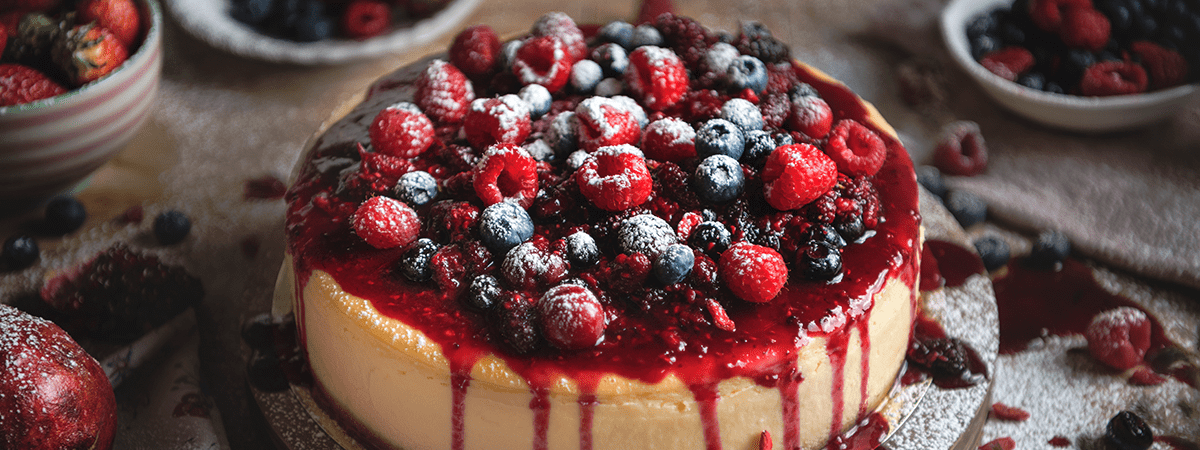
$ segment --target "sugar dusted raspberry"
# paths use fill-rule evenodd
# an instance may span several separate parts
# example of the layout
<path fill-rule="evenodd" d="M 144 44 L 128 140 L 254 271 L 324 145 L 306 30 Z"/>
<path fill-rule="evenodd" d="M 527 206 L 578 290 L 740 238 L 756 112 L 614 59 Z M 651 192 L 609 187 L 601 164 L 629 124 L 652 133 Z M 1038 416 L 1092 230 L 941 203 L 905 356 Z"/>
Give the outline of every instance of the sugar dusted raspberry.
<path fill-rule="evenodd" d="M 434 136 L 434 128 L 432 122 L 421 111 L 416 105 L 406 102 L 400 102 L 383 109 L 376 116 L 369 129 L 369 135 L 372 145 L 377 152 L 393 156 L 409 158 L 418 156 L 432 145 Z"/>
<path fill-rule="evenodd" d="M 418 106 L 432 119 L 442 125 L 460 123 L 468 111 L 468 107 L 475 98 L 472 84 L 458 68 L 442 60 L 435 60 L 427 66 L 415 83 L 416 87 L 415 99 Z"/>
<path fill-rule="evenodd" d="M 826 154 L 835 162 L 840 172 L 853 176 L 872 176 L 880 170 L 886 157 L 887 148 L 883 141 L 876 132 L 852 119 L 843 119 L 836 124 L 830 134 L 825 149 Z"/>
<path fill-rule="evenodd" d="M 696 156 L 695 143 L 696 132 L 692 126 L 679 118 L 667 117 L 650 123 L 647 127 L 643 139 L 642 148 L 648 158 L 656 160 L 678 162 Z"/>
<path fill-rule="evenodd" d="M 791 99 L 790 114 L 785 121 L 790 130 L 800 132 L 813 139 L 820 139 L 825 137 L 832 128 L 833 117 L 831 109 L 827 102 L 817 95 L 794 95 Z"/>
<path fill-rule="evenodd" d="M 1102 61 L 1087 68 L 1080 83 L 1080 91 L 1083 96 L 1105 96 L 1134 94 L 1146 91 L 1148 84 L 1148 76 L 1143 67 L 1135 63 L 1119 61 Z"/>
<path fill-rule="evenodd" d="M 579 121 L 578 136 L 580 148 L 590 152 L 602 147 L 626 144 L 637 144 L 641 137 L 641 129 L 636 116 L 624 103 L 614 99 L 602 97 L 591 97 L 581 101 L 575 111 Z"/>
<path fill-rule="evenodd" d="M 1140 59 L 1143 66 L 1147 71 L 1151 89 L 1164 89 L 1183 84 L 1187 80 L 1188 70 L 1188 64 L 1186 60 L 1179 52 L 1165 48 L 1151 41 L 1137 41 L 1130 44 L 1131 51 Z"/>
<path fill-rule="evenodd" d="M 1045 31 L 1054 32 L 1058 31 L 1068 10 L 1074 8 L 1084 8 L 1088 9 L 1092 8 L 1092 0 L 1031 0 L 1028 2 L 1030 18 L 1037 27 Z"/>
<path fill-rule="evenodd" d="M 788 280 L 788 270 L 781 255 L 771 248 L 752 244 L 744 241 L 734 244 L 720 256 L 718 273 L 728 287 L 741 299 L 752 302 L 761 303 L 773 300 Z"/>
<path fill-rule="evenodd" d="M 477 99 L 472 102 L 464 120 L 463 130 L 468 140 L 474 147 L 482 149 L 494 144 L 520 144 L 530 135 L 532 125 L 528 103 L 513 94 L 508 94 L 503 96 L 484 99 Z"/>
<path fill-rule="evenodd" d="M 1141 364 L 1150 345 L 1151 329 L 1149 320 L 1143 311 L 1130 307 L 1119 307 L 1101 313 L 1094 317 L 1086 332 L 1089 353 L 1098 360 L 1117 370 L 1125 370 Z"/>
<path fill-rule="evenodd" d="M 522 148 L 508 143 L 490 147 L 474 168 L 473 185 L 476 193 L 486 206 L 505 201 L 510 201 L 527 208 L 532 204 L 537 195 L 538 185 L 537 162 Z"/>
<path fill-rule="evenodd" d="M 1022 47 L 1016 46 L 1009 46 L 987 54 L 980 60 L 980 64 L 986 69 L 1000 77 L 1010 81 L 1016 81 L 1017 77 L 1034 66 L 1035 61 L 1034 57 L 1030 51 Z"/>
<path fill-rule="evenodd" d="M 595 295 L 586 286 L 570 283 L 553 286 L 539 299 L 536 305 L 543 336 L 554 346 L 566 350 L 575 350 L 593 347 L 602 341 L 606 327 L 604 308 Z"/>
<path fill-rule="evenodd" d="M 531 30 L 532 36 L 552 36 L 558 38 L 566 47 L 571 56 L 572 60 L 576 61 L 586 59 L 588 55 L 587 43 L 583 33 L 570 16 L 561 12 L 550 12 L 539 18 L 533 25 Z"/>
<path fill-rule="evenodd" d="M 637 148 L 630 145 L 600 147 L 574 173 L 580 192 L 596 206 L 607 211 L 621 211 L 644 203 L 649 197 L 653 189 L 652 180 L 642 154 Z"/>
<path fill-rule="evenodd" d="M 388 197 L 375 196 L 362 203 L 355 212 L 352 221 L 353 228 L 356 234 L 373 247 L 380 249 L 396 248 L 406 245 L 415 239 L 420 229 L 420 221 L 415 211 L 402 202 Z"/>
<path fill-rule="evenodd" d="M 558 38 L 554 36 L 540 36 L 531 38 L 525 41 L 518 50 L 512 65 L 513 72 L 523 85 L 534 84 L 540 84 L 552 93 L 556 93 L 566 85 L 569 79 L 571 68 L 575 60 L 566 45 Z"/>
<path fill-rule="evenodd" d="M 1059 34 L 1066 46 L 1086 49 L 1094 52 L 1102 50 L 1109 41 L 1111 24 L 1105 15 L 1093 8 L 1085 8 L 1076 7 L 1065 10 L 1059 30 Z"/>
<path fill-rule="evenodd" d="M 688 90 L 688 76 L 682 60 L 673 51 L 655 46 L 645 46 L 635 49 L 629 56 L 629 65 L 624 76 L 627 87 L 648 108 L 655 110 L 663 110 L 677 103 Z"/>
<path fill-rule="evenodd" d="M 814 200 L 833 188 L 837 179 L 837 166 L 826 154 L 810 144 L 793 144 L 778 147 L 768 158 L 761 173 L 761 178 L 764 185 L 764 196 L 771 206 L 782 211 L 797 209 Z"/>
<path fill-rule="evenodd" d="M 501 265 L 501 272 L 510 284 L 524 290 L 528 290 L 557 283 L 566 275 L 568 268 L 566 261 L 561 253 L 551 251 L 543 246 L 539 246 L 537 242 L 527 241 L 516 246 L 507 252 Z"/>
<path fill-rule="evenodd" d="M 450 48 L 449 55 L 450 61 L 464 73 L 473 76 L 485 74 L 495 67 L 500 58 L 501 44 L 495 32 L 489 25 L 477 25 L 465 29 L 456 36 Z"/>

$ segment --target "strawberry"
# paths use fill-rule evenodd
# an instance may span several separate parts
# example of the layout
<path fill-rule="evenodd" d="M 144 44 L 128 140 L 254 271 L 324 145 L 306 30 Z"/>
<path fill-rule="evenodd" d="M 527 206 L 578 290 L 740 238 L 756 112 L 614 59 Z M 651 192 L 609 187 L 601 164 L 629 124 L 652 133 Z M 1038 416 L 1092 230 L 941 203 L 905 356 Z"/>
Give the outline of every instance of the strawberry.
<path fill-rule="evenodd" d="M 1009 81 L 1015 81 L 1017 77 L 1034 66 L 1035 61 L 1034 57 L 1030 51 L 1022 47 L 1016 46 L 1010 46 L 990 53 L 986 55 L 980 60 L 980 64 L 989 71 Z"/>
<path fill-rule="evenodd" d="M 697 156 L 694 143 L 696 133 L 693 127 L 683 120 L 672 117 L 667 117 L 650 123 L 646 128 L 642 148 L 648 158 L 663 161 L 677 162 Z"/>
<path fill-rule="evenodd" d="M 689 80 L 683 61 L 671 50 L 649 45 L 636 48 L 629 56 L 629 62 L 624 78 L 627 88 L 648 108 L 661 111 L 678 103 L 687 92 Z"/>
<path fill-rule="evenodd" d="M 881 168 L 886 157 L 887 147 L 877 133 L 858 122 L 851 119 L 845 119 L 838 122 L 830 133 L 828 141 L 824 149 L 826 153 L 836 164 L 840 172 L 853 176 L 873 176 Z"/>
<path fill-rule="evenodd" d="M 788 280 L 788 270 L 781 255 L 773 249 L 741 241 L 733 245 L 720 255 L 718 272 L 732 292 L 740 298 L 750 302 L 761 303 L 773 300 Z"/>
<path fill-rule="evenodd" d="M 411 158 L 418 156 L 432 145 L 434 136 L 434 128 L 432 123 L 420 110 L 417 106 L 406 102 L 401 102 L 383 109 L 376 116 L 369 129 L 369 136 L 372 145 L 377 152 L 393 156 Z"/>
<path fill-rule="evenodd" d="M 553 94 L 562 89 L 569 80 L 571 68 L 575 60 L 571 55 L 569 48 L 557 36 L 541 36 L 528 39 L 520 47 L 512 64 L 512 71 L 523 85 L 540 84 Z"/>
<path fill-rule="evenodd" d="M 1029 14 L 1030 18 L 1038 28 L 1050 32 L 1057 32 L 1062 24 L 1065 16 L 1068 10 L 1074 8 L 1092 9 L 1092 4 L 1091 0 L 1031 0 L 1028 2 L 1029 8 Z"/>
<path fill-rule="evenodd" d="M 601 147 L 592 154 L 574 174 L 581 193 L 599 208 L 609 211 L 621 211 L 644 203 L 650 196 L 653 189 L 652 180 L 642 154 L 637 148 L 630 145 Z"/>
<path fill-rule="evenodd" d="M 19 64 L 0 64 L 0 106 L 12 106 L 31 102 L 42 99 L 53 97 L 67 92 L 65 88 L 35 69 Z"/>
<path fill-rule="evenodd" d="M 372 246 L 379 249 L 395 248 L 404 246 L 415 240 L 420 229 L 420 221 L 415 212 L 409 206 L 402 202 L 388 197 L 375 196 L 362 203 L 355 212 L 352 219 L 352 224 L 355 234 Z"/>
<path fill-rule="evenodd" d="M 1109 41 L 1111 25 L 1106 16 L 1095 9 L 1075 7 L 1065 10 L 1059 30 L 1059 34 L 1063 41 L 1068 47 L 1083 48 L 1094 52 L 1102 50 Z"/>
<path fill-rule="evenodd" d="M 478 25 L 465 29 L 456 36 L 449 50 L 450 62 L 469 76 L 476 76 L 488 73 L 499 62 L 501 44 L 496 34 L 492 28 L 486 25 Z"/>
<path fill-rule="evenodd" d="M 837 179 L 837 166 L 832 159 L 815 147 L 808 144 L 793 144 L 779 147 L 769 155 L 761 173 L 761 178 L 764 185 L 764 197 L 771 206 L 782 211 L 797 209 L 816 199 L 833 188 Z"/>
<path fill-rule="evenodd" d="M 114 34 L 106 28 L 92 24 L 76 26 L 67 32 L 56 42 L 51 54 L 54 63 L 65 72 L 68 78 L 76 87 L 94 81 L 115 70 L 128 58 L 128 50 Z"/>
<path fill-rule="evenodd" d="M 1093 318 L 1085 333 L 1088 343 L 1088 350 L 1096 359 L 1117 370 L 1124 370 L 1140 365 L 1150 345 L 1151 331 L 1150 321 L 1143 311 L 1129 307 L 1120 307 L 1100 313 Z"/>
<path fill-rule="evenodd" d="M 1135 94 L 1145 92 L 1148 86 L 1148 77 L 1144 68 L 1136 63 L 1117 61 L 1104 61 L 1092 65 L 1086 69 L 1080 84 L 1080 91 L 1083 96 L 1105 96 Z"/>
<path fill-rule="evenodd" d="M 538 188 L 537 162 L 521 147 L 510 144 L 499 144 L 490 147 L 476 165 L 473 171 L 473 184 L 475 192 L 486 206 L 505 201 L 512 201 L 524 208 L 528 208 L 536 197 Z"/>
<path fill-rule="evenodd" d="M 424 70 L 415 83 L 416 87 L 415 100 L 420 109 L 440 125 L 456 124 L 462 121 L 467 112 L 468 107 L 475 98 L 472 84 L 467 78 L 457 67 L 442 60 L 434 60 Z"/>
<path fill-rule="evenodd" d="M 342 15 L 340 24 L 344 35 L 353 39 L 363 40 L 382 34 L 391 28 L 391 10 L 387 3 L 381 0 L 353 0 L 346 7 Z"/>
<path fill-rule="evenodd" d="M 1149 76 L 1150 88 L 1155 89 L 1163 89 L 1183 84 L 1186 80 L 1188 75 L 1188 63 L 1179 52 L 1165 48 L 1151 41 L 1137 41 L 1130 44 L 1130 49 L 1141 61 Z"/>
<path fill-rule="evenodd" d="M 532 127 L 528 103 L 513 94 L 508 94 L 503 96 L 484 99 L 477 99 L 470 104 L 470 109 L 466 114 L 463 130 L 468 141 L 477 149 L 484 149 L 494 144 L 521 144 L 529 135 Z"/>
<path fill-rule="evenodd" d="M 622 103 L 613 99 L 604 97 L 591 97 L 581 101 L 576 110 L 576 116 L 579 120 L 579 144 L 582 149 L 590 152 L 604 146 L 627 144 L 636 145 L 641 138 L 641 128 L 635 115 Z"/>
<path fill-rule="evenodd" d="M 94 22 L 100 26 L 109 29 L 124 46 L 131 51 L 136 47 L 138 36 L 140 32 L 140 18 L 137 8 L 132 0 L 84 0 L 77 7 L 77 21 L 81 23 Z"/>

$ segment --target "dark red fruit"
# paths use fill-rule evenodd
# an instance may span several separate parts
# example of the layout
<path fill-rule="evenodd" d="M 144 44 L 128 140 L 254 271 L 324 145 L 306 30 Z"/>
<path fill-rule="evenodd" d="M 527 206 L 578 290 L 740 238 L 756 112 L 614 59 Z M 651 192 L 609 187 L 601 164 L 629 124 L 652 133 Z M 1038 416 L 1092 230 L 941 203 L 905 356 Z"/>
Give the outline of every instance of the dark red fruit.
<path fill-rule="evenodd" d="M 944 174 L 963 176 L 974 176 L 983 172 L 987 167 L 988 154 L 986 145 L 978 124 L 971 121 L 956 121 L 944 126 L 934 152 L 934 165 Z"/>

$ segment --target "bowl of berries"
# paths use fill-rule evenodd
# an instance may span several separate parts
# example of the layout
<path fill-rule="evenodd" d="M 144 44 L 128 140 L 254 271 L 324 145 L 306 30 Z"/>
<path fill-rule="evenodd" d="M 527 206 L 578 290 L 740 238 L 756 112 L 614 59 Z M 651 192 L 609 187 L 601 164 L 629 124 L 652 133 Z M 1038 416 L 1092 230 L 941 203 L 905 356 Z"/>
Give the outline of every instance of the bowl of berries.
<path fill-rule="evenodd" d="M 1 0 L 0 7 L 3 53 L 0 57 L 0 216 L 31 208 L 58 193 L 77 187 L 93 172 L 126 146 L 149 117 L 161 76 L 161 9 L 155 0 Z"/>
<path fill-rule="evenodd" d="M 243 57 L 278 63 L 305 65 L 327 65 L 354 62 L 418 47 L 452 30 L 474 10 L 481 0 L 226 0 L 218 1 L 166 0 L 169 11 L 188 32 L 217 48 Z"/>
<path fill-rule="evenodd" d="M 1179 0 L 951 0 L 941 14 L 941 33 L 954 60 L 998 103 L 1021 116 L 1052 127 L 1081 132 L 1100 132 L 1132 129 L 1161 121 L 1182 110 L 1185 104 L 1194 99 L 1200 79 L 1200 6 Z"/>

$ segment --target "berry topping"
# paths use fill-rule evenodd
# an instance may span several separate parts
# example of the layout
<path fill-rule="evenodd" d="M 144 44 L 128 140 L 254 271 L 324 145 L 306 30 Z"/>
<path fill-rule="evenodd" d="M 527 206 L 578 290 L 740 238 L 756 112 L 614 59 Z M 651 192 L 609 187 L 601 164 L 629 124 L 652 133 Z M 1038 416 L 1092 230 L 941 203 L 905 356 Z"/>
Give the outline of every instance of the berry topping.
<path fill-rule="evenodd" d="M 981 258 L 985 269 L 989 271 L 994 271 L 1008 264 L 1010 256 L 1010 248 L 1006 241 L 994 236 L 986 236 L 974 241 L 973 245 Z"/>
<path fill-rule="evenodd" d="M 1091 8 L 1070 8 L 1065 11 L 1059 31 L 1063 43 L 1070 47 L 1081 48 L 1093 51 L 1100 51 L 1108 44 L 1110 35 L 1110 21 L 1100 12 Z"/>
<path fill-rule="evenodd" d="M 637 148 L 629 145 L 602 147 L 594 152 L 575 172 L 575 178 L 581 193 L 598 208 L 609 211 L 619 211 L 640 205 L 648 199 L 653 189 L 652 180 L 643 157 Z"/>
<path fill-rule="evenodd" d="M 962 227 L 966 228 L 984 221 L 987 215 L 987 204 L 981 198 L 967 191 L 956 190 L 950 192 L 946 195 L 944 204 Z"/>
<path fill-rule="evenodd" d="M 1118 450 L 1148 450 L 1154 442 L 1154 433 L 1142 419 L 1134 413 L 1129 411 L 1120 411 L 1107 424 L 1104 437 L 1106 441 L 1112 445 Z"/>
<path fill-rule="evenodd" d="M 26 268 L 32 265 L 38 258 L 40 253 L 39 248 L 36 242 L 32 237 L 24 235 L 15 235 L 5 240 L 0 258 L 4 265 L 3 267 L 8 270 L 18 270 Z"/>
<path fill-rule="evenodd" d="M 169 210 L 159 214 L 155 219 L 153 225 L 153 233 L 158 242 L 163 245 L 172 245 L 183 241 L 188 235 L 191 229 L 192 224 L 187 215 L 182 212 L 174 210 Z"/>
<path fill-rule="evenodd" d="M 589 59 L 584 59 L 575 62 L 571 69 L 569 83 L 574 92 L 583 94 L 592 93 L 603 77 L 603 70 L 599 64 Z"/>
<path fill-rule="evenodd" d="M 392 15 L 388 4 L 381 0 L 353 0 L 345 8 L 340 23 L 343 34 L 350 38 L 361 40 L 380 35 L 387 31 L 392 25 L 391 19 Z"/>
<path fill-rule="evenodd" d="M 541 36 L 528 39 L 519 48 L 512 64 L 512 71 L 523 85 L 539 84 L 545 87 L 550 93 L 556 93 L 567 84 L 574 60 L 565 45 L 559 38 L 552 36 Z"/>
<path fill-rule="evenodd" d="M 670 50 L 655 46 L 649 45 L 636 48 L 629 56 L 629 65 L 623 77 L 629 90 L 648 108 L 655 110 L 661 110 L 671 107 L 680 101 L 688 89 L 688 76 L 682 60 Z"/>
<path fill-rule="evenodd" d="M 597 33 L 597 37 L 603 42 L 616 44 L 623 48 L 631 48 L 634 28 L 630 23 L 618 20 L 610 22 L 600 28 Z"/>
<path fill-rule="evenodd" d="M 463 299 L 467 307 L 479 312 L 491 310 L 499 301 L 502 290 L 499 281 L 491 275 L 483 274 L 473 278 Z"/>
<path fill-rule="evenodd" d="M 372 145 L 377 152 L 387 155 L 408 158 L 417 157 L 432 145 L 434 137 L 434 128 L 432 123 L 416 105 L 406 102 L 400 102 L 383 109 L 376 116 L 369 129 L 369 136 Z"/>
<path fill-rule="evenodd" d="M 435 60 L 430 63 L 415 82 L 416 88 L 415 99 L 417 104 L 428 116 L 439 124 L 453 124 L 461 122 L 467 113 L 469 106 L 475 98 L 472 84 L 458 68 L 442 60 Z"/>
<path fill-rule="evenodd" d="M 837 180 L 837 166 L 827 155 L 811 145 L 805 144 L 794 144 L 779 147 L 768 157 L 760 176 L 764 185 L 764 196 L 769 204 L 776 209 L 783 211 L 799 208 L 816 199 L 833 188 Z"/>
<path fill-rule="evenodd" d="M 39 100 L 56 96 L 68 92 L 63 86 L 36 69 L 18 64 L 0 64 L 0 107 L 13 106 L 33 102 Z"/>
<path fill-rule="evenodd" d="M 994 74 L 1009 81 L 1014 81 L 1022 74 L 1034 66 L 1035 60 L 1033 54 L 1028 50 L 1022 47 L 1014 46 L 1010 46 L 987 54 L 980 60 L 980 64 L 985 68 Z"/>
<path fill-rule="evenodd" d="M 741 127 L 725 119 L 713 119 L 704 123 L 696 133 L 695 148 L 697 155 L 703 158 L 715 155 L 724 155 L 735 160 L 739 159 L 744 151 L 745 143 L 745 136 Z"/>
<path fill-rule="evenodd" d="M 450 62 L 467 75 L 476 76 L 486 74 L 495 66 L 500 57 L 501 44 L 495 32 L 489 25 L 477 25 L 465 29 L 456 36 L 449 50 Z"/>
<path fill-rule="evenodd" d="M 1117 370 L 1125 370 L 1141 364 L 1150 345 L 1151 331 L 1150 321 L 1143 311 L 1131 307 L 1119 307 L 1096 315 L 1085 332 L 1089 353 L 1098 360 Z"/>
<path fill-rule="evenodd" d="M 689 246 L 681 244 L 672 244 L 665 249 L 654 261 L 653 272 L 657 280 L 664 285 L 671 285 L 682 281 L 691 271 L 694 265 L 695 261 L 694 253 Z"/>
<path fill-rule="evenodd" d="M 508 202 L 500 202 L 488 206 L 482 213 L 479 223 L 479 231 L 481 239 L 496 255 L 503 255 L 511 248 L 533 237 L 534 228 L 532 220 L 526 211 L 519 206 Z"/>
<path fill-rule="evenodd" d="M 1084 73 L 1080 85 L 1080 94 L 1087 96 L 1106 96 L 1136 94 L 1146 91 L 1148 84 L 1148 77 L 1143 67 L 1135 63 L 1118 61 L 1103 61 L 1088 67 Z"/>
<path fill-rule="evenodd" d="M 788 271 L 781 254 L 770 248 L 742 241 L 735 244 L 722 254 L 718 263 L 720 276 L 736 296 L 747 301 L 760 303 L 773 300 L 787 282 Z"/>
<path fill-rule="evenodd" d="M 535 241 L 527 241 L 516 246 L 507 253 L 501 266 L 501 272 L 510 285 L 526 290 L 534 289 L 540 286 L 552 285 L 558 282 L 566 275 L 568 268 L 566 262 L 560 253 L 551 251 L 540 246 Z"/>
<path fill-rule="evenodd" d="M 747 89 L 752 91 L 756 94 L 761 94 L 766 87 L 768 82 L 768 73 L 765 64 L 759 59 L 753 56 L 747 55 L 742 55 L 731 62 L 725 73 L 728 86 L 731 92 L 737 93 Z"/>
<path fill-rule="evenodd" d="M 591 152 L 605 146 L 613 146 L 625 144 L 636 145 L 641 138 L 642 131 L 637 115 L 622 101 L 613 98 L 597 97 L 591 97 L 581 101 L 575 111 L 575 117 L 579 120 L 578 138 L 581 149 Z"/>
<path fill-rule="evenodd" d="M 960 176 L 972 176 L 980 174 L 986 169 L 988 156 L 987 147 L 978 124 L 972 121 L 955 121 L 944 126 L 940 137 L 934 151 L 934 164 L 943 173 Z"/>
<path fill-rule="evenodd" d="M 420 221 L 415 212 L 408 206 L 402 202 L 388 197 L 377 196 L 369 199 L 361 204 L 355 212 L 352 221 L 353 228 L 356 234 L 373 247 L 380 249 L 385 249 L 405 246 L 414 240 L 419 232 Z"/>
<path fill-rule="evenodd" d="M 715 203 L 723 203 L 737 198 L 743 191 L 745 184 L 745 178 L 740 164 L 734 159 L 728 156 L 718 154 L 705 158 L 696 168 L 691 184 L 696 193 L 701 199 Z"/>
<path fill-rule="evenodd" d="M 848 119 L 837 122 L 830 133 L 825 151 L 836 164 L 839 171 L 852 176 L 872 176 L 881 168 L 886 157 L 887 150 L 883 141 L 877 133 L 856 121 Z"/>
<path fill-rule="evenodd" d="M 732 236 L 728 229 L 723 223 L 714 221 L 706 221 L 698 224 L 692 229 L 687 242 L 694 247 L 711 255 L 717 255 L 725 251 L 729 246 L 732 240 Z"/>
<path fill-rule="evenodd" d="M 1057 230 L 1049 230 L 1039 233 L 1033 244 L 1028 260 L 1032 266 L 1047 269 L 1053 269 L 1060 268 L 1063 261 L 1069 256 L 1071 249 L 1071 244 L 1070 240 L 1065 233 Z"/>
<path fill-rule="evenodd" d="M 561 12 L 550 12 L 539 18 L 533 25 L 531 31 L 533 36 L 553 36 L 561 40 L 569 52 L 572 61 L 585 59 L 588 55 L 587 43 L 583 33 L 570 16 Z"/>
<path fill-rule="evenodd" d="M 537 163 L 523 148 L 511 145 L 496 145 L 490 147 L 474 168 L 473 184 L 475 192 L 486 206 L 506 201 L 514 202 L 524 208 L 530 207 L 536 197 L 538 189 Z"/>
<path fill-rule="evenodd" d="M 806 278 L 812 280 L 834 280 L 842 271 L 842 260 L 840 250 L 833 244 L 827 241 L 819 240 L 813 240 L 799 250 L 796 259 L 802 275 Z"/>
<path fill-rule="evenodd" d="M 739 98 L 735 98 L 726 102 L 721 108 L 720 117 L 725 120 L 735 124 L 745 132 L 758 131 L 762 130 L 765 124 L 762 113 L 757 106 L 747 100 Z"/>
<path fill-rule="evenodd" d="M 1150 41 L 1137 41 L 1130 44 L 1130 49 L 1140 60 L 1148 75 L 1151 89 L 1163 89 L 1176 86 L 1185 83 L 1188 77 L 1188 63 L 1179 52 L 1165 48 Z M 1195 31 L 1200 32 L 1200 27 Z"/>
<path fill-rule="evenodd" d="M 543 335 L 553 345 L 561 349 L 570 350 L 584 349 L 593 347 L 602 341 L 606 327 L 604 308 L 596 297 L 587 287 L 577 284 L 561 284 L 548 289 L 537 302 L 537 310 Z"/>
<path fill-rule="evenodd" d="M 464 120 L 463 130 L 469 142 L 477 149 L 483 149 L 494 144 L 520 144 L 528 137 L 531 131 L 531 121 L 529 104 L 516 95 L 507 94 L 500 97 L 483 99 L 477 99 L 472 102 Z"/>
<path fill-rule="evenodd" d="M 85 208 L 76 198 L 69 196 L 59 196 L 52 199 L 47 205 L 44 212 L 44 226 L 47 231 L 53 234 L 60 235 L 66 234 L 74 231 L 81 227 L 87 216 Z"/>
<path fill-rule="evenodd" d="M 651 214 L 641 214 L 626 219 L 621 222 L 617 230 L 617 240 L 619 251 L 625 254 L 632 254 L 639 253 L 645 255 L 651 259 L 655 259 L 671 245 L 677 243 L 677 235 L 670 225 L 662 219 Z"/>
<path fill-rule="evenodd" d="M 432 268 L 432 260 L 434 256 L 440 248 L 438 244 L 431 240 L 426 238 L 421 238 L 412 243 L 403 253 L 398 263 L 398 267 L 401 273 L 408 279 L 415 282 L 423 282 L 432 279 L 434 272 Z"/>
<path fill-rule="evenodd" d="M 681 119 L 673 117 L 667 117 L 652 122 L 647 126 L 643 137 L 642 148 L 647 158 L 662 161 L 677 162 L 697 156 L 695 145 L 696 133 L 692 126 Z"/>
<path fill-rule="evenodd" d="M 786 124 L 791 130 L 800 132 L 813 139 L 820 139 L 825 137 L 832 128 L 833 117 L 831 108 L 822 98 L 816 95 L 814 90 L 814 95 L 807 95 L 801 94 L 791 95 L 791 113 L 786 120 Z"/>
<path fill-rule="evenodd" d="M 585 232 L 578 231 L 566 237 L 567 253 L 568 260 L 574 268 L 586 268 L 596 264 L 599 260 L 599 249 L 593 237 Z"/>

